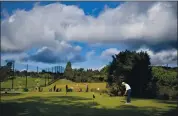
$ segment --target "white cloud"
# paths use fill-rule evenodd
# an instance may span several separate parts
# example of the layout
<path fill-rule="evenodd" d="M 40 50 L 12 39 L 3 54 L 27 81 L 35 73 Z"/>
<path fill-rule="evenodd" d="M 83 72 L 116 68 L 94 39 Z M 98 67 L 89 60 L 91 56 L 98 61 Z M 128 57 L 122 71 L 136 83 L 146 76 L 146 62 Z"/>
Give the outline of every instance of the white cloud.
<path fill-rule="evenodd" d="M 177 30 L 177 26 L 176 5 L 174 5 L 174 2 L 127 2 L 115 8 L 107 8 L 96 18 L 92 16 L 86 15 L 83 10 L 76 6 L 72 5 L 65 5 L 57 3 L 52 4 L 44 6 L 35 5 L 33 9 L 29 11 L 19 10 L 15 11 L 13 15 L 3 20 L 1 26 L 1 34 L 2 50 L 7 52 L 8 51 L 23 51 L 29 49 L 33 47 L 46 46 L 50 48 L 55 48 L 60 47 L 55 40 L 64 41 L 78 41 L 82 42 L 105 43 L 109 43 L 124 42 L 126 43 L 131 40 L 134 41 L 142 41 L 146 43 L 152 43 L 156 44 L 160 42 L 174 40 L 172 41 L 176 41 Z"/>
<path fill-rule="evenodd" d="M 56 47 L 50 47 L 44 46 L 40 48 L 33 54 L 31 54 L 29 55 L 23 52 L 23 53 L 6 54 L 2 56 L 2 59 L 6 60 L 7 59 L 13 59 L 13 60 L 21 62 L 26 61 L 33 61 L 47 63 L 63 63 L 68 61 L 75 62 L 80 62 L 85 61 L 85 57 L 81 56 L 81 53 L 82 47 L 78 46 L 73 46 L 68 43 L 64 41 L 58 42 L 60 41 L 56 41 Z"/>
<path fill-rule="evenodd" d="M 152 65 L 164 65 L 168 64 L 173 65 L 177 64 L 177 50 L 175 49 L 164 50 L 157 52 L 155 52 L 145 47 L 141 47 L 140 49 L 136 50 L 136 52 L 140 52 L 142 51 L 147 52 L 150 57 L 150 61 Z M 112 58 L 111 56 L 115 54 L 118 54 L 120 51 L 115 48 L 109 48 L 102 52 L 100 57 L 104 60 L 110 60 L 111 62 Z"/>
<path fill-rule="evenodd" d="M 108 49 L 107 49 L 102 52 L 100 57 L 104 59 L 111 59 L 112 57 L 112 55 L 118 54 L 120 51 L 116 48 L 110 48 Z"/>
<path fill-rule="evenodd" d="M 43 47 L 39 49 L 36 53 L 27 57 L 24 57 L 23 60 L 29 60 L 38 62 L 51 63 L 63 63 L 68 61 L 75 62 L 80 62 L 85 61 L 85 59 L 80 53 L 82 49 L 80 46 L 73 46 L 69 44 L 64 41 L 60 42 L 58 42 L 58 46 L 56 48 L 50 47 Z"/>
<path fill-rule="evenodd" d="M 143 51 L 148 53 L 151 59 L 151 64 L 154 65 L 164 65 L 169 64 L 173 65 L 177 64 L 177 51 L 176 49 L 164 50 L 161 51 L 156 53 L 147 48 L 141 48 L 136 51 L 138 52 Z"/>

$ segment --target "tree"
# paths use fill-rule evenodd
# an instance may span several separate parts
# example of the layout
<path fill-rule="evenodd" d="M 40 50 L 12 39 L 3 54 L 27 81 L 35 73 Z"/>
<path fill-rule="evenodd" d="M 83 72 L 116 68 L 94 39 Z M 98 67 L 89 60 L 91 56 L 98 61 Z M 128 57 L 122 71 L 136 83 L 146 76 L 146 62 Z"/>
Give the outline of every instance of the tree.
<path fill-rule="evenodd" d="M 159 66 L 156 66 L 152 67 L 152 73 L 154 82 L 155 80 L 156 86 L 156 93 L 157 97 L 161 98 L 162 99 L 168 99 L 172 97 L 172 98 L 176 98 L 177 95 L 176 94 L 178 93 L 177 89 L 178 90 L 176 87 L 178 87 L 177 75 L 177 71 L 170 68 L 167 68 Z M 154 89 L 153 90 L 154 92 Z"/>
<path fill-rule="evenodd" d="M 126 50 L 126 51 L 121 52 L 113 57 L 113 61 L 110 64 L 109 69 L 109 73 L 107 81 L 110 88 L 116 88 L 110 92 L 112 92 L 115 94 L 119 92 L 117 91 L 122 91 L 122 89 L 121 82 L 124 81 L 128 83 L 132 88 L 132 95 L 137 96 L 142 96 L 143 94 L 142 95 L 143 91 L 145 95 L 148 90 L 147 90 L 149 82 L 152 78 L 150 64 L 150 59 L 148 54 L 144 52 L 137 53 L 134 51 L 130 51 Z"/>
<path fill-rule="evenodd" d="M 46 72 L 43 68 L 42 73 L 46 73 Z"/>
<path fill-rule="evenodd" d="M 104 81 L 107 81 L 107 78 L 109 70 L 109 65 L 107 65 L 100 70 L 100 74 Z"/>
<path fill-rule="evenodd" d="M 15 74 L 14 76 L 15 72 L 14 70 L 15 62 L 14 60 L 6 60 L 7 64 L 6 65 L 9 69 L 10 70 L 9 75 L 12 81 L 12 90 L 13 88 L 14 82 Z"/>
<path fill-rule="evenodd" d="M 11 70 L 8 66 L 1 66 L 0 69 L 0 82 L 1 82 L 8 78 L 9 74 L 10 74 Z"/>
<path fill-rule="evenodd" d="M 72 66 L 71 62 L 67 62 L 66 69 L 65 67 L 64 75 L 66 79 L 73 80 L 74 74 L 73 73 Z"/>

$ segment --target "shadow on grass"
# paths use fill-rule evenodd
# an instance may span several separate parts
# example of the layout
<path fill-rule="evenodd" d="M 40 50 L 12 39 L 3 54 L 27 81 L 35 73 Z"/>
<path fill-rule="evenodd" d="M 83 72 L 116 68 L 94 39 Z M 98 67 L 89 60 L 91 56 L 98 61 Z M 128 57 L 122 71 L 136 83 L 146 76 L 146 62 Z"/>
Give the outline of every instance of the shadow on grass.
<path fill-rule="evenodd" d="M 177 105 L 178 103 L 178 101 L 173 100 L 175 101 L 173 101 L 169 100 L 171 101 L 165 100 L 156 100 L 158 101 L 156 102 L 169 104 L 173 105 L 171 104 Z"/>
<path fill-rule="evenodd" d="M 129 105 L 125 105 L 117 107 L 113 109 L 101 108 L 96 108 L 96 107 L 101 105 L 97 103 L 92 101 L 92 99 L 88 98 L 79 97 L 71 96 L 53 96 L 51 97 L 30 97 L 17 99 L 16 101 L 10 101 L 1 103 L 1 116 L 81 116 L 131 116 L 158 116 L 158 115 L 162 116 L 166 116 L 170 115 L 173 116 L 177 116 L 176 114 L 176 110 L 174 110 L 167 112 L 161 112 L 157 111 L 160 110 L 153 107 L 146 107 L 140 108 L 135 106 Z"/>
<path fill-rule="evenodd" d="M 22 94 L 23 93 L 17 92 L 11 93 L 13 92 L 9 93 L 8 92 L 6 93 L 1 93 L 1 96 L 18 96 Z"/>

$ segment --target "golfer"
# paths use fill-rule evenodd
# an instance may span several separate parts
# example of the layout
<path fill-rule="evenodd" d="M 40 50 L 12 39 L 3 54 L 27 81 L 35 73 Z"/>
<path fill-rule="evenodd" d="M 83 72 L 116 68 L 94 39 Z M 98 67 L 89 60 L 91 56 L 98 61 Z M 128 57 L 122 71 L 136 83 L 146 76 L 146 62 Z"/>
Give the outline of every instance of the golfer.
<path fill-rule="evenodd" d="M 124 85 L 126 89 L 125 93 L 123 94 L 126 95 L 127 93 L 127 100 L 126 104 L 130 104 L 131 102 L 131 98 L 130 100 L 131 94 L 131 88 L 127 83 L 123 82 L 122 81 L 122 85 Z"/>

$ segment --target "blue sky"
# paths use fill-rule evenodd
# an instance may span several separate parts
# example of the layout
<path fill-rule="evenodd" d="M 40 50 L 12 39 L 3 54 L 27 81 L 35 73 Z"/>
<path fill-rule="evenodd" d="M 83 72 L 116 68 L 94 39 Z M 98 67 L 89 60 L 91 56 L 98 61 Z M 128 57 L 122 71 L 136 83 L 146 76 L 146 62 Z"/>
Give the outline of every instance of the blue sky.
<path fill-rule="evenodd" d="M 12 59 L 16 60 L 16 69 L 23 70 L 28 62 L 30 70 L 36 70 L 37 65 L 41 69 L 58 65 L 65 66 L 67 61 L 72 61 L 73 68 L 88 68 L 99 69 L 111 61 L 111 56 L 127 49 L 136 51 L 143 50 L 147 51 L 150 55 L 152 64 L 159 65 L 164 65 L 166 64 L 175 65 L 175 57 L 176 49 L 174 45 L 171 44 L 176 42 L 175 32 L 170 30 L 177 28 L 172 25 L 165 24 L 167 19 L 173 22 L 178 19 L 173 16 L 175 6 L 171 3 L 150 2 L 146 3 L 140 2 L 66 2 L 2 2 L 1 10 L 2 12 L 2 26 L 1 24 L 2 32 L 2 59 Z M 172 8 L 165 8 L 164 4 L 171 4 Z M 164 30 L 162 27 L 158 28 L 159 24 L 167 26 Z M 167 39 L 168 36 L 163 35 L 166 34 L 172 36 L 173 39 Z M 155 18 L 155 11 L 157 16 L 161 15 L 160 18 Z M 168 15 L 164 15 L 165 11 L 168 11 Z M 154 19 L 154 25 L 150 26 L 150 25 Z M 159 45 L 159 50 L 155 50 Z M 163 45 L 166 41 L 167 45 Z M 172 46 L 168 48 L 164 46 Z"/>
<path fill-rule="evenodd" d="M 95 2 L 89 1 L 91 2 L 87 1 L 85 2 L 77 1 L 79 2 L 75 1 L 66 2 L 64 1 L 60 1 L 62 2 L 58 2 L 60 3 L 68 5 L 76 5 L 80 7 L 80 8 L 84 10 L 85 14 L 90 14 L 94 16 L 98 16 L 99 13 L 103 10 L 106 5 L 110 7 L 110 8 L 114 8 L 123 3 L 125 2 L 106 2 L 108 1 L 104 2 Z M 33 8 L 34 4 L 39 4 L 43 6 L 47 5 L 48 4 L 57 3 L 53 1 L 52 1 L 34 2 L 36 1 L 22 2 L 11 2 L 5 1 L 7 2 L 2 2 L 1 10 L 2 9 L 6 9 L 9 14 L 10 14 L 14 13 L 12 12 L 18 9 L 25 9 L 27 11 L 31 10 Z"/>

